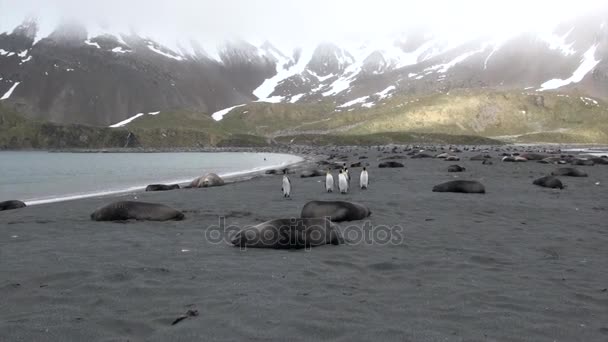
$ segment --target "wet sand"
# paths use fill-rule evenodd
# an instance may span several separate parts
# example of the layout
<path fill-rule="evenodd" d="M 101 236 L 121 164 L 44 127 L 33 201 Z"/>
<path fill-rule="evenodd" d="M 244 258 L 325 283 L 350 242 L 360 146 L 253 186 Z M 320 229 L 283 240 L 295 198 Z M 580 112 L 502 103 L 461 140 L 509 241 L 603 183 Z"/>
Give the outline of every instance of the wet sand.
<path fill-rule="evenodd" d="M 492 151 L 494 166 L 467 159 L 478 152 L 457 153 L 463 160 L 451 163 L 440 159 L 403 159 L 404 168 L 378 169 L 379 159 L 393 154 L 359 148 L 335 153 L 349 155 L 349 162 L 369 162 L 370 185 L 367 191 L 357 189 L 360 168 L 351 168 L 353 190 L 346 195 L 324 193 L 324 177 L 302 178 L 292 174 L 292 200 L 281 197 L 281 175 L 266 175 L 220 187 L 131 194 L 41 205 L 0 213 L 0 341 L 238 341 L 242 340 L 437 341 L 607 341 L 608 333 L 608 165 L 576 166 L 590 174 L 585 178 L 559 177 L 568 187 L 561 191 L 532 186 L 532 181 L 551 172 L 556 166 L 533 162 L 504 164 Z M 376 242 L 356 242 L 351 234 L 347 245 L 318 247 L 308 250 L 238 249 L 224 242 L 214 243 L 207 238 L 223 216 L 227 225 L 246 226 L 281 217 L 297 217 L 306 201 L 339 199 L 365 203 L 372 211 L 368 226 L 362 221 L 339 224 L 344 231 L 355 231 L 354 227 L 374 227 Z M 92 222 L 89 213 L 112 201 L 134 199 L 165 204 L 184 211 L 187 219 L 177 222 Z M 485 185 L 487 194 L 432 193 L 432 186 L 453 179 L 478 180 Z M 382 243 L 381 226 L 393 227 L 392 243 Z M 448 173 L 446 168 L 455 163 L 467 168 L 464 173 Z M 192 309 L 198 313 L 171 324 Z"/>

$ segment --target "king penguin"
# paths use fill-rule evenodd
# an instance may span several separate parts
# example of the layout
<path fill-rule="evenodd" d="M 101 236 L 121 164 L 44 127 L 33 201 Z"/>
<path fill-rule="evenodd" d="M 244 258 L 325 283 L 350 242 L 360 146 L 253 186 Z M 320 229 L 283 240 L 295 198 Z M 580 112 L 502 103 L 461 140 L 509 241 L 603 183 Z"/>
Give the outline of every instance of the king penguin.
<path fill-rule="evenodd" d="M 282 184 L 282 188 L 283 196 L 287 198 L 288 197 L 290 197 L 291 189 L 291 183 L 289 177 L 286 175 L 283 176 Z"/>
<path fill-rule="evenodd" d="M 329 169 L 326 174 L 326 178 L 325 187 L 327 192 L 329 193 L 333 192 L 334 186 L 334 179 Z"/>
<path fill-rule="evenodd" d="M 339 187 L 340 193 L 345 194 L 348 192 L 348 183 L 345 172 L 342 171 L 344 170 L 340 170 L 339 177 Z"/>
<path fill-rule="evenodd" d="M 365 167 L 364 166 L 360 176 L 360 188 L 363 189 L 367 189 L 368 187 L 369 179 L 368 172 Z"/>

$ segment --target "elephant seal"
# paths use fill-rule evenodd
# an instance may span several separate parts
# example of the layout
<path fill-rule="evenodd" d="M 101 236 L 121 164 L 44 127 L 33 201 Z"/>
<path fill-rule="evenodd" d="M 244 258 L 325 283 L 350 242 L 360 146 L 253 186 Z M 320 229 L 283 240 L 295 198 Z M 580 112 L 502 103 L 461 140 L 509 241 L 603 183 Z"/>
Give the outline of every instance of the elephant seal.
<path fill-rule="evenodd" d="M 119 201 L 107 205 L 94 211 L 91 215 L 91 219 L 95 221 L 123 221 L 133 219 L 137 220 L 152 221 L 183 220 L 184 214 L 181 212 L 165 205 L 152 203 L 129 201 Z"/>
<path fill-rule="evenodd" d="M 526 159 L 526 160 L 533 161 L 539 161 L 547 158 L 548 156 L 540 154 L 534 153 L 525 153 L 520 156 Z"/>
<path fill-rule="evenodd" d="M 472 161 L 483 161 L 487 159 L 491 159 L 492 157 L 489 155 L 485 154 L 480 154 L 470 157 L 471 162 Z"/>
<path fill-rule="evenodd" d="M 380 163 L 379 163 L 378 167 L 381 168 L 400 168 L 405 166 L 401 163 L 393 161 L 385 161 Z"/>
<path fill-rule="evenodd" d="M 487 159 L 483 160 L 482 164 L 485 165 L 493 165 L 493 162 L 491 160 Z"/>
<path fill-rule="evenodd" d="M 192 188 L 196 188 L 209 187 L 220 186 L 225 184 L 224 180 L 221 177 L 214 173 L 210 173 L 206 175 L 195 179 L 190 183 L 189 187 Z"/>
<path fill-rule="evenodd" d="M 467 169 L 458 165 L 450 165 L 448 168 L 448 172 L 462 172 L 466 170 Z"/>
<path fill-rule="evenodd" d="M 507 157 L 503 157 L 502 160 L 504 162 L 525 162 L 529 161 L 525 158 L 518 156 L 505 156 Z"/>
<path fill-rule="evenodd" d="M 552 176 L 561 176 L 580 177 L 585 177 L 589 176 L 585 172 L 575 168 L 559 168 L 551 173 Z"/>
<path fill-rule="evenodd" d="M 446 161 L 460 161 L 460 158 L 456 156 L 449 156 L 444 159 Z"/>
<path fill-rule="evenodd" d="M 24 202 L 17 200 L 8 200 L 10 201 L 6 201 L 0 202 L 0 211 L 17 209 L 22 208 L 27 206 Z"/>
<path fill-rule="evenodd" d="M 429 154 L 420 152 L 422 153 L 413 154 L 415 155 L 411 156 L 412 159 L 430 158 L 433 158 L 433 156 Z"/>
<path fill-rule="evenodd" d="M 300 175 L 301 178 L 308 178 L 324 176 L 326 175 L 326 172 L 325 172 L 321 170 L 304 170 L 306 171 L 302 171 Z"/>
<path fill-rule="evenodd" d="M 371 211 L 364 205 L 357 203 L 342 201 L 309 201 L 303 208 L 301 214 L 301 218 L 319 218 L 328 217 L 333 222 L 361 220 L 371 215 Z"/>
<path fill-rule="evenodd" d="M 557 178 L 553 176 L 547 176 L 540 178 L 533 181 L 533 184 L 538 186 L 550 188 L 556 189 L 554 188 L 564 189 L 564 186 L 561 181 Z"/>
<path fill-rule="evenodd" d="M 145 190 L 146 192 L 151 191 L 166 191 L 171 190 L 180 189 L 180 186 L 177 184 L 168 185 L 162 184 L 150 184 L 152 185 L 148 185 Z"/>
<path fill-rule="evenodd" d="M 433 192 L 444 192 L 467 193 L 481 193 L 481 194 L 485 193 L 485 187 L 480 183 L 476 181 L 458 180 L 454 180 L 437 185 L 433 187 Z"/>
<path fill-rule="evenodd" d="M 278 219 L 272 220 L 253 226 L 244 228 L 240 231 L 231 239 L 231 243 L 237 247 L 241 247 L 283 249 L 298 249 L 325 245 L 330 244 L 336 245 L 343 244 L 344 240 L 338 227 L 328 219 L 324 218 L 293 218 L 289 219 Z"/>
<path fill-rule="evenodd" d="M 590 158 L 595 164 L 602 165 L 608 165 L 608 158 L 604 157 L 593 157 L 591 158 Z"/>
<path fill-rule="evenodd" d="M 591 159 L 583 158 L 575 158 L 571 160 L 571 165 L 578 166 L 592 166 L 596 163 Z"/>

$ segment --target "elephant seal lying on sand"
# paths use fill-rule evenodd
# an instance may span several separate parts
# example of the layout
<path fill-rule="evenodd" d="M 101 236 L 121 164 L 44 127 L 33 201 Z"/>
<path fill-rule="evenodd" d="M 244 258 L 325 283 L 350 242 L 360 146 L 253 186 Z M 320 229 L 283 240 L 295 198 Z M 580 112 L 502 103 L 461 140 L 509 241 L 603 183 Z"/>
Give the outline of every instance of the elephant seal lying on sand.
<path fill-rule="evenodd" d="M 541 178 L 540 178 L 533 181 L 533 184 L 538 186 L 555 189 L 556 188 L 560 189 L 564 189 L 564 185 L 562 183 L 558 178 L 551 176 L 546 176 Z"/>
<path fill-rule="evenodd" d="M 0 211 L 17 209 L 22 208 L 27 206 L 24 202 L 17 200 L 10 200 L 8 201 L 0 202 Z"/>
<path fill-rule="evenodd" d="M 371 211 L 364 205 L 356 203 L 343 201 L 311 201 L 304 206 L 301 213 L 301 218 L 322 218 L 329 217 L 332 222 L 336 222 L 361 220 L 371 215 Z"/>
<path fill-rule="evenodd" d="M 462 172 L 466 170 L 467 169 L 458 165 L 450 165 L 448 168 L 448 172 Z"/>
<path fill-rule="evenodd" d="M 321 170 L 304 170 L 306 171 L 302 171 L 300 175 L 301 178 L 308 178 L 324 176 L 326 175 L 326 172 L 325 172 Z"/>
<path fill-rule="evenodd" d="M 480 183 L 476 181 L 458 180 L 454 180 L 437 185 L 433 188 L 432 192 L 444 192 L 467 193 L 485 193 L 485 187 Z"/>
<path fill-rule="evenodd" d="M 292 218 L 290 219 L 277 219 L 269 221 L 250 227 L 245 228 L 239 232 L 232 238 L 231 243 L 237 247 L 267 248 L 278 249 L 298 249 L 319 246 L 329 244 L 337 245 L 345 243 L 338 227 L 329 220 L 325 218 Z"/>
<path fill-rule="evenodd" d="M 379 163 L 378 167 L 381 168 L 400 168 L 405 166 L 401 163 L 393 161 L 385 161 L 380 163 Z"/>
<path fill-rule="evenodd" d="M 552 176 L 561 176 L 580 177 L 585 177 L 589 176 L 585 172 L 575 168 L 559 168 L 551 173 Z"/>
<path fill-rule="evenodd" d="M 210 173 L 205 176 L 197 178 L 190 183 L 189 187 L 192 188 L 198 188 L 207 187 L 220 186 L 225 184 L 224 180 L 221 177 L 214 173 Z"/>
<path fill-rule="evenodd" d="M 162 184 L 150 184 L 152 185 L 148 185 L 145 190 L 146 192 L 151 191 L 166 191 L 171 190 L 180 189 L 180 186 L 177 184 L 168 185 Z"/>
<path fill-rule="evenodd" d="M 115 202 L 98 209 L 91 214 L 91 219 L 95 221 L 123 221 L 132 219 L 139 220 L 155 221 L 182 220 L 185 215 L 181 212 L 165 205 L 152 203 L 129 201 L 118 201 L 120 202 Z"/>

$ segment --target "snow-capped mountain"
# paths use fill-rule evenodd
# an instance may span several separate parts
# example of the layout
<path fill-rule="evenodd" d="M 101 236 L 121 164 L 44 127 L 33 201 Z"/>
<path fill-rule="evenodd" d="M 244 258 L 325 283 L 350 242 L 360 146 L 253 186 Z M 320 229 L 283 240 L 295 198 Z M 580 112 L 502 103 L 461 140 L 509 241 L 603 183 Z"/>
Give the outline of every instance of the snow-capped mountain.
<path fill-rule="evenodd" d="M 214 46 L 202 46 L 194 41 L 182 41 L 169 46 L 131 32 L 91 29 L 75 22 L 63 23 L 47 34 L 41 34 L 35 21 L 27 21 L 12 31 L 0 34 L 0 96 L 2 105 L 9 105 L 35 118 L 66 123 L 79 123 L 107 126 L 147 113 L 183 109 L 205 112 L 219 120 L 234 107 L 254 101 L 296 103 L 331 101 L 338 111 L 375 106 L 397 93 L 417 95 L 438 92 L 446 93 L 455 88 L 488 88 L 539 91 L 577 92 L 592 97 L 608 100 L 608 14 L 595 14 L 560 26 L 547 33 L 520 33 L 502 37 L 480 37 L 458 41 L 447 41 L 424 32 L 412 32 L 393 37 L 380 37 L 372 41 L 322 42 L 315 46 L 302 46 L 290 51 L 278 49 L 270 41 L 257 45 L 237 38 Z"/>

